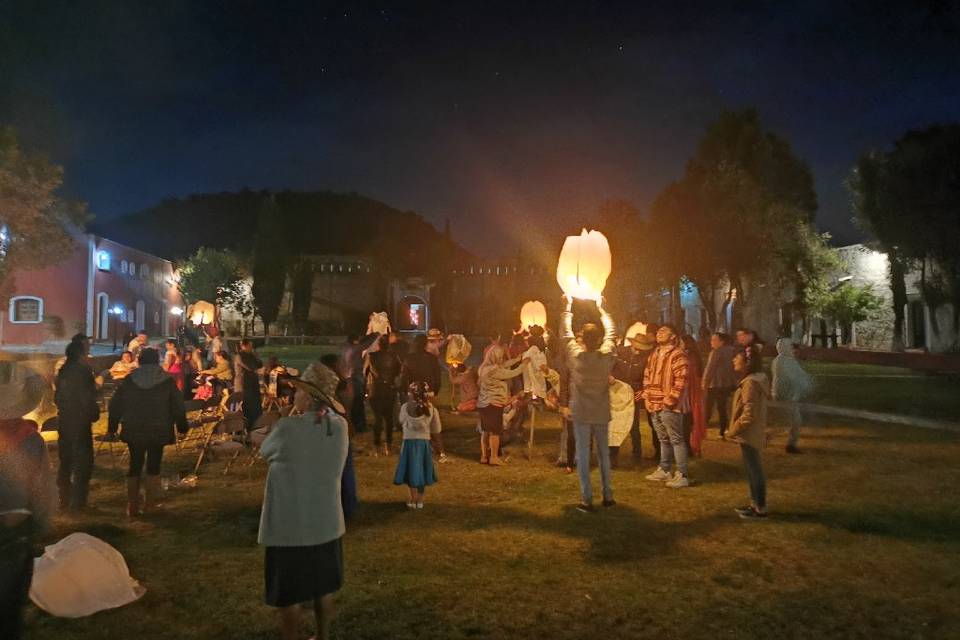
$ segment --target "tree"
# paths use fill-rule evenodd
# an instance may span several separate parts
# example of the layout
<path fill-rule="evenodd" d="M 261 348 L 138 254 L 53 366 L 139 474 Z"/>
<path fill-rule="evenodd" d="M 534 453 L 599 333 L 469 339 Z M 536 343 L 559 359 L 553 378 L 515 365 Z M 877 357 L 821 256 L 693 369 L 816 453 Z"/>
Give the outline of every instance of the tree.
<path fill-rule="evenodd" d="M 816 309 L 821 315 L 831 318 L 841 328 L 844 335 L 849 335 L 850 330 L 854 323 L 869 320 L 882 306 L 882 299 L 874 293 L 870 285 L 854 285 L 846 281 L 828 293 L 819 300 Z"/>
<path fill-rule="evenodd" d="M 289 251 L 284 230 L 283 219 L 275 197 L 271 195 L 266 198 L 259 214 L 254 249 L 252 269 L 252 295 L 254 306 L 264 325 L 264 332 L 268 334 L 270 325 L 277 319 L 285 288 L 287 267 L 285 257 Z"/>
<path fill-rule="evenodd" d="M 815 256 L 810 254 L 813 220 L 817 206 L 812 176 L 806 164 L 795 156 L 786 141 L 763 129 L 756 111 L 750 109 L 737 112 L 725 112 L 709 126 L 681 180 L 670 185 L 655 200 L 651 212 L 651 225 L 656 235 L 662 262 L 667 272 L 678 271 L 696 285 L 702 296 L 710 296 L 724 278 L 729 283 L 728 298 L 735 296 L 743 304 L 748 298 L 747 283 L 776 280 L 796 299 L 803 297 L 802 289 Z M 715 300 L 703 299 L 712 324 L 716 308 Z"/>
<path fill-rule="evenodd" d="M 231 251 L 212 249 L 201 247 L 197 252 L 179 265 L 179 275 L 178 288 L 185 301 L 190 304 L 203 300 L 213 303 L 218 309 L 222 307 L 236 307 L 244 303 L 245 294 L 239 257 Z"/>
<path fill-rule="evenodd" d="M 897 140 L 889 152 L 870 151 L 861 157 L 848 182 L 853 198 L 853 210 L 860 225 L 873 236 L 875 244 L 888 255 L 895 321 L 894 332 L 894 349 L 903 350 L 904 308 L 907 302 L 904 278 L 907 271 L 916 264 L 920 265 L 923 278 L 921 288 L 926 303 L 934 308 L 947 300 L 952 301 L 954 331 L 960 329 L 960 253 L 956 250 L 960 242 L 960 123 L 909 132 Z"/>
<path fill-rule="evenodd" d="M 89 216 L 82 205 L 67 202 L 56 195 L 62 183 L 62 168 L 52 164 L 43 156 L 22 151 L 14 130 L 0 127 L 0 299 L 7 299 L 14 285 L 14 277 L 17 270 L 41 268 L 69 256 L 74 246 L 72 232 L 81 231 Z"/>

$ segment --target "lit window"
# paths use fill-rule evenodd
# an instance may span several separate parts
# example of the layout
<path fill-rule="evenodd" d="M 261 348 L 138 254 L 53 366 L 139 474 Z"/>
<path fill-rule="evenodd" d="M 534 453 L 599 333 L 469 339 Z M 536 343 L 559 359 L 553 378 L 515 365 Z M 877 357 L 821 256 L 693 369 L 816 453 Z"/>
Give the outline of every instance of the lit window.
<path fill-rule="evenodd" d="M 131 277 L 136 276 L 137 270 L 137 266 L 135 262 L 131 261 L 129 264 L 129 274 Z"/>
<path fill-rule="evenodd" d="M 134 322 L 134 311 L 128 309 L 126 313 L 126 322 L 130 323 Z"/>
<path fill-rule="evenodd" d="M 126 260 L 122 260 L 121 263 L 121 273 L 126 274 L 128 270 L 128 264 Z"/>
<path fill-rule="evenodd" d="M 150 272 L 149 265 L 145 263 L 142 263 L 140 269 L 140 274 L 141 278 L 148 278 Z"/>
<path fill-rule="evenodd" d="M 0 258 L 5 257 L 9 246 L 9 231 L 7 225 L 3 224 L 5 225 L 0 225 Z"/>
<path fill-rule="evenodd" d="M 11 323 L 40 323 L 43 319 L 43 299 L 31 296 L 20 296 L 11 298 L 10 303 L 9 314 Z"/>
<path fill-rule="evenodd" d="M 96 258 L 97 269 L 103 271 L 109 271 L 111 267 L 111 257 L 109 253 L 105 251 L 98 251 Z"/>
<path fill-rule="evenodd" d="M 159 312 L 156 312 L 155 310 L 154 317 L 154 324 L 158 324 L 160 323 L 160 319 Z"/>

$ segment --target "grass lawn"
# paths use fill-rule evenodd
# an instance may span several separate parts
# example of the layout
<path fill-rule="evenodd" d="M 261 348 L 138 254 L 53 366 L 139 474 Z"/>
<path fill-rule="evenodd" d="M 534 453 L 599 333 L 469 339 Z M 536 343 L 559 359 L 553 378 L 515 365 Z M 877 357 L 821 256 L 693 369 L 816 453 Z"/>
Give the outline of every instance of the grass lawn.
<path fill-rule="evenodd" d="M 930 374 L 894 367 L 816 362 L 803 362 L 804 367 L 815 377 L 817 387 L 809 402 L 881 412 L 917 416 L 956 422 L 960 421 L 960 377 Z"/>
<path fill-rule="evenodd" d="M 342 345 L 294 345 L 290 346 L 274 345 L 262 346 L 257 351 L 263 360 L 275 355 L 283 363 L 301 370 L 305 369 L 308 365 L 314 362 L 327 353 L 339 353 Z"/>
<path fill-rule="evenodd" d="M 594 638 L 960 638 L 960 501 L 960 438 L 956 434 L 827 420 L 803 430 L 804 456 L 786 456 L 781 434 L 765 452 L 772 519 L 762 523 L 742 523 L 731 510 L 745 502 L 747 489 L 736 446 L 712 439 L 690 469 L 697 486 L 677 491 L 642 479 L 653 463 L 634 465 L 624 451 L 625 467 L 613 473 L 618 507 L 587 516 L 575 511 L 577 480 L 553 467 L 558 433 L 554 421 L 540 431 L 533 461 L 526 461 L 515 446 L 509 465 L 498 469 L 477 464 L 473 417 L 444 415 L 446 443 L 455 461 L 439 467 L 440 483 L 428 490 L 425 510 L 407 512 L 404 490 L 391 484 L 396 457 L 357 457 L 362 506 L 345 536 L 346 583 L 339 595 L 335 639 Z M 128 524 L 123 516 L 123 473 L 100 456 L 91 496 L 102 513 L 57 521 L 57 538 L 79 529 L 103 538 L 118 548 L 148 592 L 138 603 L 79 620 L 55 619 L 30 609 L 29 639 L 264 639 L 276 637 L 273 612 L 262 603 L 262 552 L 255 540 L 265 471 L 263 464 L 222 475 L 222 461 L 204 466 L 197 489 L 170 491 L 166 513 Z M 189 470 L 195 456 L 171 454 L 166 469 Z"/>

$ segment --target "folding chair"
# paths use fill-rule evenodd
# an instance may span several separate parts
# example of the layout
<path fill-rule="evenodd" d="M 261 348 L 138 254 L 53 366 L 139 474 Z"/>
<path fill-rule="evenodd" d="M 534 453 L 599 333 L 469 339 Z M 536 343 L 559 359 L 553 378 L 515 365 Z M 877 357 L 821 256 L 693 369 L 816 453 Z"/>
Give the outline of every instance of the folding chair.
<path fill-rule="evenodd" d="M 243 440 L 245 436 L 245 421 L 241 412 L 226 412 L 223 416 L 212 428 L 206 438 L 200 451 L 194 470 L 194 475 L 198 475 L 200 467 L 208 453 L 213 457 L 219 454 L 233 453 L 233 457 L 228 462 L 223 472 L 224 476 L 229 471 L 229 467 L 245 448 Z"/>

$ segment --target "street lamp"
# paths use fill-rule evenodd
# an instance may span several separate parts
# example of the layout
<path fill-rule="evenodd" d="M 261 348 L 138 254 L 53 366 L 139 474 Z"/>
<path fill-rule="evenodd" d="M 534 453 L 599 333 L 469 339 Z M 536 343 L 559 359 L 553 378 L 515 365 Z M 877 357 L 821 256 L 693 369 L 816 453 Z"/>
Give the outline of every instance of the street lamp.
<path fill-rule="evenodd" d="M 117 345 L 119 317 L 123 315 L 124 311 L 123 307 L 116 305 L 110 311 L 114 318 L 113 345 L 112 350 L 117 351 Z"/>

